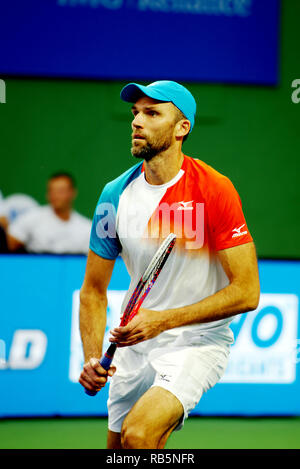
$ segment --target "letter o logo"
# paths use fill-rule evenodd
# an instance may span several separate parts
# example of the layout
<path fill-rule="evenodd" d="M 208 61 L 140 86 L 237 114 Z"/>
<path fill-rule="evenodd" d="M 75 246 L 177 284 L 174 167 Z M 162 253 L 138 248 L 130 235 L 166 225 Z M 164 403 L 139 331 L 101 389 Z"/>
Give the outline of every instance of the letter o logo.
<path fill-rule="evenodd" d="M 260 311 L 255 318 L 253 322 L 252 327 L 251 333 L 252 339 L 255 344 L 256 345 L 261 348 L 265 348 L 270 347 L 276 343 L 280 336 L 283 328 L 283 319 L 281 311 L 277 308 L 273 306 L 267 306 Z M 261 326 L 262 322 L 267 316 L 272 316 L 276 322 L 276 326 L 269 337 L 262 337 L 261 331 L 259 330 Z"/>

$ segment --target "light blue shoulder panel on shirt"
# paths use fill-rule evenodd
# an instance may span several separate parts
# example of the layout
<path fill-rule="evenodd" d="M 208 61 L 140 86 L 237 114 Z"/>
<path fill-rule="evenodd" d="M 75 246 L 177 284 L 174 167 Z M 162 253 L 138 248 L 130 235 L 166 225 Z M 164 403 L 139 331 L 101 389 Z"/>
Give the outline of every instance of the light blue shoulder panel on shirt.
<path fill-rule="evenodd" d="M 90 239 L 90 249 L 98 255 L 106 259 L 116 259 L 122 248 L 116 230 L 116 217 L 120 196 L 128 185 L 141 174 L 142 167 L 142 163 L 138 163 L 114 180 L 105 185 L 100 197 L 94 213 Z"/>

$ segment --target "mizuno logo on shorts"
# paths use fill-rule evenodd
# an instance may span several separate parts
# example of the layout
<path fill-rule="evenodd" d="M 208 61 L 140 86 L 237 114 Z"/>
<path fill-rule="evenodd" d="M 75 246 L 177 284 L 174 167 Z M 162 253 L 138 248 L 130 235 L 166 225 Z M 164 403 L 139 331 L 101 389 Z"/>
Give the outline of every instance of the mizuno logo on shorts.
<path fill-rule="evenodd" d="M 160 374 L 159 377 L 159 379 L 165 381 L 170 382 L 170 380 L 168 379 L 166 379 L 172 377 L 169 375 L 164 374 Z"/>

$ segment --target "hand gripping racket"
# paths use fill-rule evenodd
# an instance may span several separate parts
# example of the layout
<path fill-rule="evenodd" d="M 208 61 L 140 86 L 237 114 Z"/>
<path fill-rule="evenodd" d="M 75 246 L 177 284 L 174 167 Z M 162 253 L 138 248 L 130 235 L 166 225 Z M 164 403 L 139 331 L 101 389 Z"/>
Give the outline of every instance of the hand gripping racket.
<path fill-rule="evenodd" d="M 131 319 L 136 315 L 142 304 L 152 288 L 167 260 L 175 244 L 176 238 L 175 234 L 171 233 L 161 244 L 151 260 L 146 270 L 139 281 L 128 302 L 123 314 L 121 321 L 120 326 L 126 326 Z M 112 343 L 99 361 L 100 365 L 106 370 L 109 370 L 115 352 L 117 347 L 116 343 Z M 86 394 L 90 396 L 95 396 L 97 392 L 85 389 Z"/>

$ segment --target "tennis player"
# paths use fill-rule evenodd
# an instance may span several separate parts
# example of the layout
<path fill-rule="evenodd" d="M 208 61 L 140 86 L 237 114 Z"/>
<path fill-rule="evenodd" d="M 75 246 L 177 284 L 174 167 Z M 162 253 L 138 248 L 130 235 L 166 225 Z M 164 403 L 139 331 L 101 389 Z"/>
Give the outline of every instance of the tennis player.
<path fill-rule="evenodd" d="M 96 391 L 102 388 L 111 375 L 108 404 L 108 448 L 163 448 L 172 431 L 180 429 L 191 410 L 196 406 L 203 394 L 220 380 L 226 368 L 233 336 L 229 326 L 234 315 L 256 309 L 260 292 L 256 250 L 246 223 L 238 193 L 229 179 L 201 160 L 187 156 L 182 151 L 182 145 L 193 129 L 197 105 L 191 93 L 184 86 L 172 81 L 158 81 L 146 86 L 130 83 L 121 90 L 121 99 L 132 104 L 132 155 L 141 161 L 106 186 L 101 195 L 94 215 L 86 273 L 81 292 L 80 325 L 85 357 L 85 363 L 79 381 L 87 390 Z M 131 278 L 129 290 L 123 302 L 123 310 L 134 288 L 159 244 L 171 231 L 177 235 L 176 244 L 164 268 L 139 312 L 127 326 L 115 328 L 111 333 L 111 341 L 119 344 L 112 365 L 108 373 L 99 365 L 105 328 L 107 302 L 106 293 L 117 255 L 122 256 Z"/>

